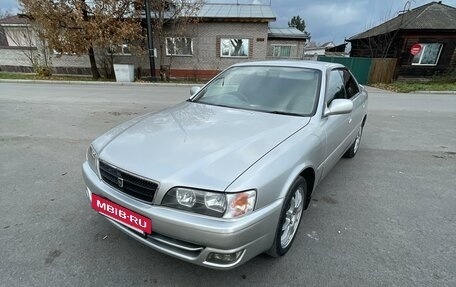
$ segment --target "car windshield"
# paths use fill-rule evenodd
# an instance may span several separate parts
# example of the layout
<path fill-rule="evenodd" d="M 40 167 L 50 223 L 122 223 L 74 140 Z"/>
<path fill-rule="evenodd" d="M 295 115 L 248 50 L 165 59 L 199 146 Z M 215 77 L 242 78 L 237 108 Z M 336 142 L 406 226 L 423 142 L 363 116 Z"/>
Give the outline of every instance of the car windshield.
<path fill-rule="evenodd" d="M 230 68 L 218 76 L 205 87 L 192 101 L 200 103 L 236 108 L 290 115 L 307 116 L 313 113 L 319 91 L 321 72 L 313 69 L 288 67 L 268 66 L 243 66 Z"/>

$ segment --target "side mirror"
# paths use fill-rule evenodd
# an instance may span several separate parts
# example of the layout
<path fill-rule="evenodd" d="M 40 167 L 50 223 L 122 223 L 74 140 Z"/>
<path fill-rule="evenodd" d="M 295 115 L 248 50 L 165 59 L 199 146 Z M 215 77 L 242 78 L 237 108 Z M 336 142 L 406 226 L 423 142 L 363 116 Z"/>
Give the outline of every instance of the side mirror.
<path fill-rule="evenodd" d="M 336 115 L 345 114 L 351 113 L 353 109 L 353 103 L 351 100 L 345 99 L 334 99 L 331 103 L 326 109 L 324 113 L 324 116 Z"/>
<path fill-rule="evenodd" d="M 193 96 L 201 90 L 201 87 L 195 86 L 193 87 L 191 87 L 190 91 L 190 95 Z"/>

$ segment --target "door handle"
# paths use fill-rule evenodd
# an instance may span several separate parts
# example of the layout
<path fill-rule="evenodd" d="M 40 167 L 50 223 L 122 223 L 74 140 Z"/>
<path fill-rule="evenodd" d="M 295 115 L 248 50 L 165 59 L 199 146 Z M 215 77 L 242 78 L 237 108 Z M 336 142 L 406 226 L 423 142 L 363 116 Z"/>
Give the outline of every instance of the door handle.
<path fill-rule="evenodd" d="M 352 122 L 352 118 L 350 118 L 348 122 L 350 125 Z"/>

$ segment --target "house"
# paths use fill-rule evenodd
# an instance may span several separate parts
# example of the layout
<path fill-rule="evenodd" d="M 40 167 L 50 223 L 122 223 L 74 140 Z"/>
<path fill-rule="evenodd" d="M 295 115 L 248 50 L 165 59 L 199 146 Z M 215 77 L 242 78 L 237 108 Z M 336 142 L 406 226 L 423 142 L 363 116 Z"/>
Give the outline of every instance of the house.
<path fill-rule="evenodd" d="M 72 55 L 57 53 L 48 49 L 43 41 L 41 41 L 37 35 L 32 23 L 27 18 L 22 15 L 13 15 L 0 20 L 0 71 L 28 73 L 34 72 L 34 66 L 39 65 L 52 66 L 54 74 L 66 74 L 87 75 L 91 74 L 89 57 L 85 55 L 81 56 Z"/>
<path fill-rule="evenodd" d="M 281 59 L 302 59 L 303 53 L 308 40 L 310 39 L 310 34 L 301 31 L 294 27 L 278 28 L 271 28 L 270 26 L 268 33 L 268 52 L 267 57 L 274 59 L 280 58 Z"/>
<path fill-rule="evenodd" d="M 390 20 L 348 39 L 351 44 L 351 57 L 388 58 L 397 58 L 396 77 L 413 78 L 427 77 L 452 71 L 456 68 L 456 8 L 446 5 L 439 1 L 430 3 L 405 12 Z"/>
<path fill-rule="evenodd" d="M 157 53 L 155 61 L 156 74 L 158 75 L 160 68 L 167 70 L 171 77 L 208 79 L 227 67 L 233 64 L 245 61 L 255 61 L 276 58 L 284 58 L 297 59 L 302 58 L 304 47 L 309 38 L 308 34 L 292 27 L 282 28 L 271 28 L 269 24 L 276 20 L 276 16 L 270 5 L 258 4 L 226 4 L 206 3 L 193 16 L 197 23 L 189 23 L 182 32 L 173 34 L 173 24 L 165 27 L 166 33 L 165 46 L 161 54 Z M 75 73 L 90 74 L 90 63 L 87 56 L 60 55 L 51 55 L 53 69 L 57 73 Z M 145 55 L 133 55 L 125 44 L 124 47 L 111 53 L 114 63 L 123 64 L 127 63 L 135 65 L 138 77 L 150 75 L 149 58 Z M 18 59 L 21 55 L 17 52 L 13 55 L 6 55 L 3 51 L 13 49 L 9 46 L 0 46 L 0 70 L 29 71 L 31 66 L 24 61 L 10 60 L 13 58 Z M 11 24 L 0 21 L 0 28 L 11 30 Z M 34 44 L 29 47 L 21 46 L 12 48 L 16 50 L 27 49 L 37 49 Z M 97 55 L 101 56 L 107 52 L 96 50 Z M 102 63 L 98 62 L 99 68 L 103 70 Z M 158 43 L 159 39 L 155 37 L 154 43 Z M 12 23 L 14 18 L 7 21 Z"/>
<path fill-rule="evenodd" d="M 210 78 L 229 66 L 233 64 L 245 61 L 255 61 L 276 58 L 287 58 L 294 59 L 301 58 L 305 43 L 310 38 L 308 34 L 292 27 L 282 28 L 271 28 L 270 23 L 276 20 L 275 14 L 270 5 L 256 4 L 231 4 L 207 3 L 191 17 L 198 19 L 198 24 L 189 24 L 182 36 L 176 38 L 170 37 L 166 39 L 165 53 L 158 55 L 156 62 L 160 63 L 160 57 L 164 57 L 163 63 L 171 68 L 170 73 L 171 77 L 186 78 Z M 148 73 L 148 65 L 139 64 Z M 173 34 L 171 29 L 167 34 Z M 148 64 L 147 60 L 141 62 Z M 153 40 L 156 44 L 158 39 Z"/>

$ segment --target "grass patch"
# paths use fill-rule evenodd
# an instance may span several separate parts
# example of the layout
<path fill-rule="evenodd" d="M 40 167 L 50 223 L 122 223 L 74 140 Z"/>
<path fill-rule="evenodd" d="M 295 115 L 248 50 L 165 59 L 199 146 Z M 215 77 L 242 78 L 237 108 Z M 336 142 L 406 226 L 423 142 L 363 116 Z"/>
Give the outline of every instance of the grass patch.
<path fill-rule="evenodd" d="M 407 93 L 417 91 L 456 91 L 456 82 L 451 83 L 447 82 L 433 81 L 428 82 L 396 82 L 389 84 L 375 84 L 372 86 L 382 89 L 403 93 Z"/>
<path fill-rule="evenodd" d="M 456 69 L 445 74 L 434 77 L 428 81 L 399 81 L 389 84 L 375 84 L 374 86 L 381 89 L 392 90 L 390 91 L 406 93 L 417 91 L 456 91 Z"/>
<path fill-rule="evenodd" d="M 57 76 L 52 75 L 48 77 L 44 76 L 40 76 L 35 74 L 15 73 L 4 72 L 0 72 L 0 79 L 21 80 L 45 80 L 68 81 L 101 81 L 114 82 L 114 79 L 107 79 L 101 78 L 98 80 L 94 80 L 92 77 L 88 76 L 71 75 Z M 188 84 L 193 84 L 202 86 L 204 84 L 208 82 L 204 80 L 182 79 L 170 79 L 172 80 L 165 81 L 157 80 L 156 83 L 165 83 Z M 150 79 L 144 78 L 146 79 L 139 79 L 134 82 L 141 83 L 150 83 Z"/>
<path fill-rule="evenodd" d="M 74 76 L 70 75 L 66 76 L 51 76 L 47 77 L 43 76 L 39 76 L 35 74 L 12 73 L 4 72 L 0 72 L 0 79 L 25 80 L 48 80 L 69 81 L 95 81 L 92 77 L 88 76 Z M 111 81 L 113 80 L 100 79 L 100 81 Z"/>

